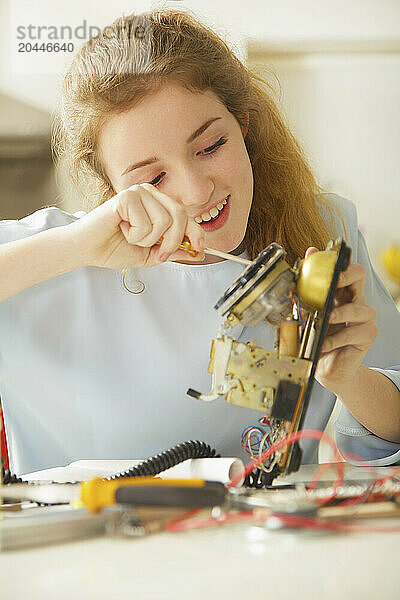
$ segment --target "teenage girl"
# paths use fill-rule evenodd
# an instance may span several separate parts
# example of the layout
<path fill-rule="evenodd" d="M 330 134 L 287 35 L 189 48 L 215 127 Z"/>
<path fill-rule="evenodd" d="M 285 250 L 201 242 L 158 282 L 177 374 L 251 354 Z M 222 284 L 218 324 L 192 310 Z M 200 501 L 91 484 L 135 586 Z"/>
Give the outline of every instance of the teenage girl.
<path fill-rule="evenodd" d="M 201 439 L 213 445 L 222 455 L 241 455 L 240 438 L 244 426 L 257 422 L 258 413 L 219 401 L 207 405 L 186 396 L 188 386 L 206 392 L 211 385 L 207 367 L 211 339 L 216 335 L 219 319 L 212 306 L 242 269 L 240 265 L 203 254 L 206 246 L 252 259 L 273 240 L 285 247 L 288 262 L 325 246 L 329 239 L 343 235 L 352 248 L 352 263 L 340 277 L 332 323 L 348 325 L 326 337 L 304 427 L 324 430 L 337 397 L 343 405 L 335 430 L 341 453 L 354 452 L 374 464 L 400 463 L 400 315 L 372 268 L 352 203 L 340 197 L 321 192 L 301 150 L 283 121 L 271 97 L 267 84 L 243 65 L 217 35 L 184 11 L 155 11 L 116 19 L 106 32 L 82 45 L 66 75 L 54 143 L 59 165 L 91 203 L 88 209 L 72 215 L 55 207 L 44 208 L 18 221 L 0 221 L 0 300 L 0 355 L 1 393 L 12 469 L 19 473 L 67 463 L 80 458 L 144 458 L 186 439 Z M 265 321 L 254 329 L 239 327 L 234 335 L 242 342 L 255 338 L 264 349 L 273 348 L 274 328 Z M 302 441 L 304 462 L 317 462 L 317 441 Z M 194 258 L 178 248 L 185 235 L 199 254 Z"/>

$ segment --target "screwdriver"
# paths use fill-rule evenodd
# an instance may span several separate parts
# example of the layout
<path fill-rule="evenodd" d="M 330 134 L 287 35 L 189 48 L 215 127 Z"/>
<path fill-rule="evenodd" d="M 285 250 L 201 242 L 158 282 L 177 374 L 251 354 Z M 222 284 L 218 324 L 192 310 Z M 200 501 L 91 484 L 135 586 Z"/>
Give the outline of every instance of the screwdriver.
<path fill-rule="evenodd" d="M 225 259 L 240 263 L 246 265 L 250 265 L 252 261 L 242 258 L 238 257 L 234 255 L 210 248 L 204 248 L 203 252 L 206 254 L 213 255 Z M 185 236 L 182 242 L 179 247 L 183 250 L 187 252 L 192 256 L 196 256 L 198 253 L 192 246 L 188 238 Z"/>
<path fill-rule="evenodd" d="M 229 492 L 221 482 L 206 481 L 202 479 L 164 479 L 144 476 L 120 479 L 110 481 L 99 478 L 76 484 L 12 484 L 0 486 L 0 497 L 50 504 L 69 503 L 84 506 L 94 513 L 98 512 L 103 507 L 115 504 L 123 504 L 140 506 L 169 507 L 209 507 L 222 505 L 225 501 Z"/>

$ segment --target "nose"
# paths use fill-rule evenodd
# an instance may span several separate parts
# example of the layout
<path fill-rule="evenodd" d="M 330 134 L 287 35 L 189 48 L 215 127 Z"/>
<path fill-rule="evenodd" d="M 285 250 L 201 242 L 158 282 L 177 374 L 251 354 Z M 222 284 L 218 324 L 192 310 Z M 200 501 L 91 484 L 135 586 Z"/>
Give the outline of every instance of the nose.
<path fill-rule="evenodd" d="M 196 166 L 192 165 L 181 168 L 177 178 L 178 186 L 177 192 L 175 196 L 187 210 L 190 215 L 194 216 L 198 214 L 209 205 L 211 199 L 215 188 L 213 180 L 209 173 L 200 169 Z"/>

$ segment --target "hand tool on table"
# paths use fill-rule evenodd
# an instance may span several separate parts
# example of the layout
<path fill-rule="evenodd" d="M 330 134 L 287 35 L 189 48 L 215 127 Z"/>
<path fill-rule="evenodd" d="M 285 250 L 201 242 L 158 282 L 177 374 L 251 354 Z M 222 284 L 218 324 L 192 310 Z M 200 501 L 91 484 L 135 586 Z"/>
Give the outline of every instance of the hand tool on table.
<path fill-rule="evenodd" d="M 80 506 L 84 506 L 93 512 L 98 512 L 101 508 L 114 504 L 120 504 L 140 506 L 175 507 L 209 507 L 224 504 L 228 493 L 223 483 L 198 479 L 170 479 L 166 480 L 155 477 L 135 477 L 108 481 L 100 478 L 96 478 L 86 482 L 70 484 L 39 484 L 25 483 L 0 486 L 0 496 L 4 498 L 24 500 L 47 504 L 70 503 Z"/>

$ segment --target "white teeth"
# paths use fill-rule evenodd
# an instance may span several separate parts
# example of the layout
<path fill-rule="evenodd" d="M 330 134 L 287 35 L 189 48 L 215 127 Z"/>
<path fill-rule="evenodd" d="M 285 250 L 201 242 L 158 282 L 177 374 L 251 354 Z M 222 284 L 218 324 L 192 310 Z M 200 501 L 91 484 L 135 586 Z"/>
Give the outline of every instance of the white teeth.
<path fill-rule="evenodd" d="M 215 208 L 212 208 L 209 212 L 212 218 L 214 218 L 218 215 L 219 211 L 217 207 L 213 207 Z"/>
<path fill-rule="evenodd" d="M 196 223 L 200 224 L 204 221 L 209 221 L 213 218 L 215 218 L 222 209 L 227 202 L 227 201 L 226 197 L 222 202 L 217 204 L 217 206 L 212 208 L 209 212 L 202 213 L 201 216 L 196 216 L 195 219 Z"/>

